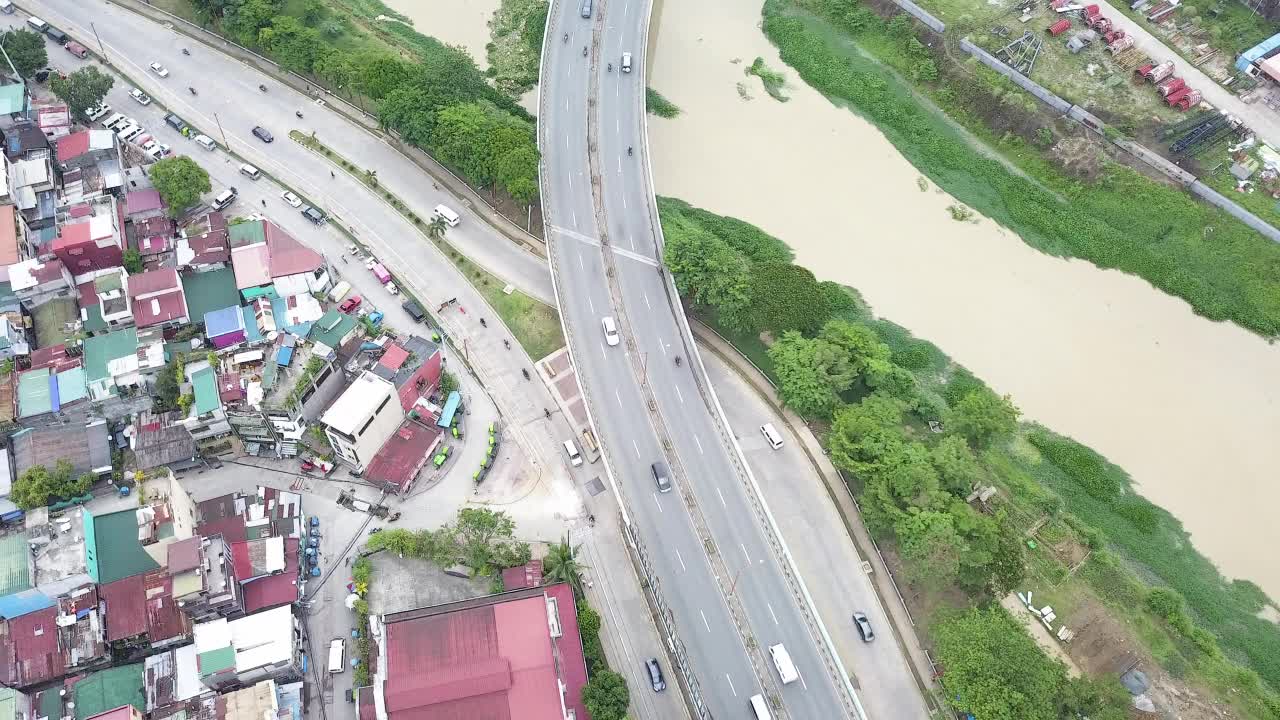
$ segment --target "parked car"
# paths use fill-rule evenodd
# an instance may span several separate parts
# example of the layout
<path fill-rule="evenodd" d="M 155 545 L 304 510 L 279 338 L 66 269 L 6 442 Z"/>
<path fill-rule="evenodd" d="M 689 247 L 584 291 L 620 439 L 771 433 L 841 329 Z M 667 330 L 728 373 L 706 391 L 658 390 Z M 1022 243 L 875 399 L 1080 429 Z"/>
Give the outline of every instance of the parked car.
<path fill-rule="evenodd" d="M 111 105 L 104 103 L 100 106 L 91 108 L 85 112 L 89 121 L 95 121 L 104 116 L 111 111 Z"/>
<path fill-rule="evenodd" d="M 656 692 L 661 692 L 666 689 L 666 685 L 661 668 L 656 658 L 650 658 L 645 663 L 648 673 L 652 689 Z"/>
<path fill-rule="evenodd" d="M 302 201 L 298 196 L 290 191 L 285 191 L 282 195 L 283 200 L 292 207 L 299 208 L 302 206 Z"/>
<path fill-rule="evenodd" d="M 153 101 L 150 97 L 139 89 L 135 88 L 129 92 L 130 97 L 142 105 L 148 105 Z"/>
<path fill-rule="evenodd" d="M 339 311 L 343 313 L 350 313 L 361 305 L 363 299 L 358 295 L 353 295 L 342 301 L 342 302 L 339 306 Z"/>
<path fill-rule="evenodd" d="M 162 143 L 154 143 L 150 149 L 146 150 L 148 155 L 157 160 L 161 159 L 168 156 L 172 153 L 170 146 Z"/>
<path fill-rule="evenodd" d="M 190 131 L 187 125 L 178 115 L 171 113 L 165 115 L 164 119 L 167 124 L 180 133 L 185 135 Z"/>
<path fill-rule="evenodd" d="M 301 210 L 301 214 L 316 225 L 320 225 L 325 221 L 325 217 L 323 213 L 314 207 L 307 205 Z"/>
<path fill-rule="evenodd" d="M 274 139 L 273 135 L 266 129 L 260 126 L 255 126 L 252 131 L 252 134 L 259 139 L 266 143 L 272 143 Z"/>
<path fill-rule="evenodd" d="M 402 307 L 409 316 L 416 322 L 421 323 L 425 317 L 425 313 L 420 305 L 416 301 L 408 300 L 402 304 Z"/>
<path fill-rule="evenodd" d="M 154 62 L 149 65 L 150 70 L 157 75 L 163 78 L 167 78 L 169 75 L 169 71 L 164 66 L 157 62 Z"/>
<path fill-rule="evenodd" d="M 865 614 L 859 612 L 853 613 L 853 620 L 863 641 L 866 642 L 871 642 L 875 636 L 871 626 Z"/>

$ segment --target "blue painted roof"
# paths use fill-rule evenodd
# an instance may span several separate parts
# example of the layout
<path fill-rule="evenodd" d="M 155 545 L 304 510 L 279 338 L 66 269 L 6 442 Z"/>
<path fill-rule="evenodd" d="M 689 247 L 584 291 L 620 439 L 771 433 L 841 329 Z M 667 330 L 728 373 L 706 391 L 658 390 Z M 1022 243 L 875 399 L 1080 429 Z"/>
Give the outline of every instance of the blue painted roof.
<path fill-rule="evenodd" d="M 206 335 L 210 338 L 219 337 L 244 330 L 244 318 L 239 305 L 224 308 L 206 313 L 204 317 Z"/>
<path fill-rule="evenodd" d="M 455 390 L 449 394 L 440 418 L 437 423 L 438 427 L 446 428 L 450 426 L 461 402 L 461 396 L 459 392 Z"/>
<path fill-rule="evenodd" d="M 1249 67 L 1249 65 L 1262 59 L 1271 51 L 1280 48 L 1280 33 L 1277 33 L 1241 54 L 1236 63 L 1236 68 L 1243 72 Z"/>
<path fill-rule="evenodd" d="M 255 343 L 265 339 L 261 333 L 254 310 L 252 306 L 247 305 L 240 308 L 242 314 L 247 343 Z"/>
<path fill-rule="evenodd" d="M 277 364 L 281 366 L 288 366 L 291 362 L 294 348 L 290 346 L 282 346 L 277 353 Z"/>

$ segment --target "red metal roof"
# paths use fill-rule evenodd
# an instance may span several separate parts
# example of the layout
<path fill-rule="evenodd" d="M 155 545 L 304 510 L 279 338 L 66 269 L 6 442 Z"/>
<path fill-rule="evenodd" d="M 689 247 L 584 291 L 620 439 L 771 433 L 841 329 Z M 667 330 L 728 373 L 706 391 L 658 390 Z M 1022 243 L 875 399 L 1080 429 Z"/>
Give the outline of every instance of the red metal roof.
<path fill-rule="evenodd" d="M 222 536 L 226 543 L 240 542 L 247 538 L 244 518 L 237 516 L 229 516 L 202 522 L 197 526 L 197 531 L 202 537 Z"/>
<path fill-rule="evenodd" d="M 368 482 L 393 484 L 402 492 L 410 485 L 427 462 L 430 454 L 437 445 L 441 432 L 440 428 L 426 426 L 406 417 L 398 430 L 389 437 L 370 462 L 365 472 L 365 478 Z"/>
<path fill-rule="evenodd" d="M 264 221 L 263 225 L 269 254 L 270 278 L 275 278 L 312 271 L 323 265 L 323 257 L 315 251 L 305 246 L 270 221 Z"/>
<path fill-rule="evenodd" d="M 154 189 L 145 189 L 128 192 L 126 196 L 126 215 L 132 215 L 136 213 L 162 209 L 164 204 L 159 191 Z"/>
<path fill-rule="evenodd" d="M 393 371 L 397 370 L 403 365 L 409 354 L 408 351 L 396 344 L 393 343 L 388 345 L 379 362 L 379 364 Z"/>
<path fill-rule="evenodd" d="M 99 586 L 99 593 L 106 606 L 105 617 L 106 639 L 111 642 L 139 636 L 147 631 L 147 619 L 144 603 L 144 575 L 135 575 L 114 582 Z"/>
<path fill-rule="evenodd" d="M 541 560 L 535 559 L 524 565 L 503 570 L 502 575 L 504 590 L 513 590 L 536 587 L 542 584 L 543 574 L 543 564 Z"/>
<path fill-rule="evenodd" d="M 13 644 L 18 686 L 27 686 L 45 682 L 62 676 L 67 671 L 59 648 L 56 621 L 58 610 L 55 606 L 13 618 L 8 621 L 10 639 Z"/>
<path fill-rule="evenodd" d="M 59 162 L 65 162 L 81 155 L 89 150 L 90 144 L 90 133 L 88 129 L 62 136 L 58 139 L 56 147 L 56 154 Z"/>
<path fill-rule="evenodd" d="M 279 574 L 267 576 L 242 584 L 245 614 L 249 614 L 274 607 L 289 604 L 298 600 L 299 558 L 299 538 L 285 538 L 285 571 Z"/>
<path fill-rule="evenodd" d="M 203 543 L 198 535 L 172 543 L 167 548 L 167 566 L 170 574 L 178 573 L 195 569 L 200 564 L 200 550 Z"/>
<path fill-rule="evenodd" d="M 181 287 L 181 283 L 176 270 L 172 268 L 163 268 L 131 275 L 128 282 L 130 298 L 141 295 L 154 293 Z"/>
<path fill-rule="evenodd" d="M 184 637 L 190 634 L 189 618 L 178 606 L 173 597 L 172 576 L 163 569 L 156 569 L 144 574 L 144 585 L 148 639 L 153 645 L 176 637 Z"/>
<path fill-rule="evenodd" d="M 246 395 L 244 388 L 241 385 L 239 373 L 232 372 L 219 375 L 218 380 L 219 398 L 225 403 L 233 401 L 243 400 Z"/>
<path fill-rule="evenodd" d="M 564 633 L 560 639 L 551 639 L 547 621 L 547 602 L 542 591 L 524 591 L 457 603 L 459 609 L 439 608 L 440 614 L 418 615 L 418 610 L 387 617 L 387 680 L 384 691 L 385 705 L 392 720 L 511 720 L 561 720 L 560 680 L 566 684 L 566 705 L 575 709 L 579 717 L 588 718 L 580 696 L 586 677 L 572 594 L 565 584 L 548 587 L 546 593 L 557 598 L 559 619 Z M 557 677 L 557 665 L 551 644 L 559 645 L 561 675 Z"/>
<path fill-rule="evenodd" d="M 126 705 L 91 716 L 85 720 L 133 720 L 135 717 L 140 718 L 141 714 L 131 705 Z"/>
<path fill-rule="evenodd" d="M 163 268 L 134 275 L 129 280 L 130 307 L 134 314 L 136 327 L 142 328 L 187 316 L 187 307 L 185 297 L 177 271 L 172 268 Z"/>

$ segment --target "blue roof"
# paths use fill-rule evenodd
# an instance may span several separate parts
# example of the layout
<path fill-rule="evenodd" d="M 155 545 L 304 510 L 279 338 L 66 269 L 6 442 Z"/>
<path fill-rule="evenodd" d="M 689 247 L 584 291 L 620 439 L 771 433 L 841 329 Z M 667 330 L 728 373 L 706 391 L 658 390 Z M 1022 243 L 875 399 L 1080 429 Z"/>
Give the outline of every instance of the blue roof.
<path fill-rule="evenodd" d="M 264 336 L 261 333 L 253 307 L 247 305 L 240 308 L 242 314 L 247 343 L 255 343 L 263 340 Z"/>
<path fill-rule="evenodd" d="M 1236 68 L 1242 72 L 1246 71 L 1249 65 L 1264 58 L 1270 52 L 1280 47 L 1280 33 L 1277 33 L 1241 54 L 1236 63 Z"/>
<path fill-rule="evenodd" d="M 455 390 L 449 394 L 441 416 L 437 423 L 439 427 L 446 428 L 450 426 L 461 402 L 461 396 L 459 392 Z"/>
<path fill-rule="evenodd" d="M 244 318 L 239 305 L 220 309 L 206 313 L 204 317 L 206 335 L 210 338 L 219 337 L 244 330 Z"/>
<path fill-rule="evenodd" d="M 0 616 L 10 619 L 53 606 L 56 602 L 40 591 L 33 588 L 8 595 L 0 599 Z"/>
<path fill-rule="evenodd" d="M 277 363 L 281 366 L 288 366 L 291 362 L 294 348 L 290 346 L 282 346 L 277 353 Z"/>

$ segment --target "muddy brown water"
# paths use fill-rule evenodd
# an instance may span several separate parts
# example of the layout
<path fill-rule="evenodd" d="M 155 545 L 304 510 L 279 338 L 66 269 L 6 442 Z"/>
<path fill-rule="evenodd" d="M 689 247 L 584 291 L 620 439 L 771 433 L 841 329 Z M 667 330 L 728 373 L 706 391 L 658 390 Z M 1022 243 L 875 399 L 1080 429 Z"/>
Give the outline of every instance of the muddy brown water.
<path fill-rule="evenodd" d="M 946 208 L 956 201 L 931 186 L 921 192 L 918 173 L 872 125 L 800 83 L 760 31 L 759 3 L 736 0 L 658 3 L 651 30 L 649 84 L 684 111 L 675 121 L 649 116 L 650 150 L 658 193 L 753 223 L 791 244 L 799 262 L 820 277 L 857 287 L 877 312 L 937 345 L 1021 406 L 1024 416 L 1084 442 L 1131 472 L 1144 495 L 1177 515 L 1193 535 L 1195 545 L 1231 577 L 1249 578 L 1280 599 L 1280 568 L 1271 549 L 1280 545 L 1280 525 L 1272 517 L 1280 502 L 1280 441 L 1280 349 L 1233 325 L 1208 321 L 1138 277 L 1045 255 L 1024 244 L 1014 233 L 985 218 L 965 223 L 952 220 Z M 497 2 L 393 0 L 387 4 L 417 19 L 416 28 L 450 43 L 463 43 L 482 59 L 487 17 Z M 788 76 L 786 104 L 773 100 L 742 70 L 758 56 Z"/>

